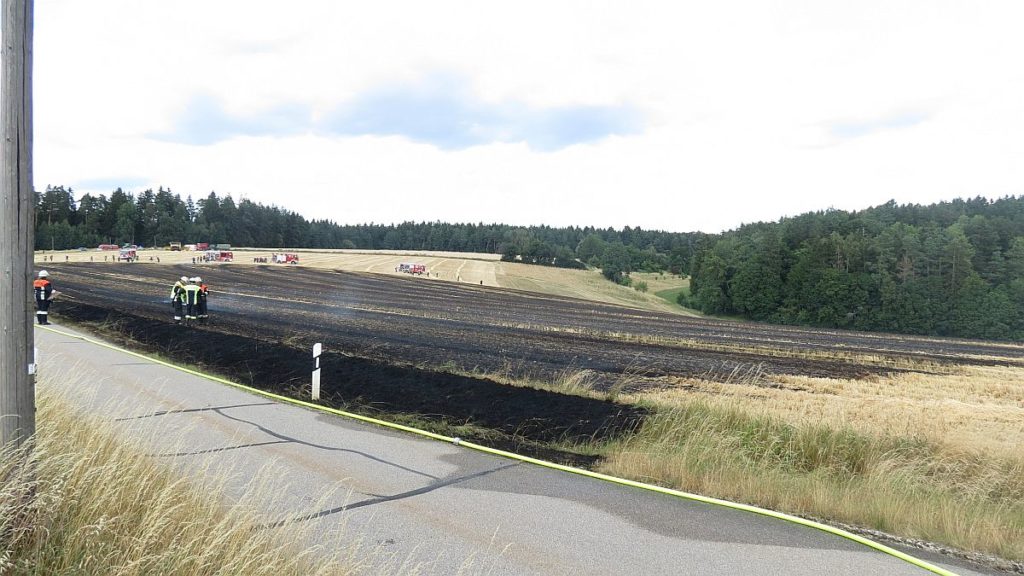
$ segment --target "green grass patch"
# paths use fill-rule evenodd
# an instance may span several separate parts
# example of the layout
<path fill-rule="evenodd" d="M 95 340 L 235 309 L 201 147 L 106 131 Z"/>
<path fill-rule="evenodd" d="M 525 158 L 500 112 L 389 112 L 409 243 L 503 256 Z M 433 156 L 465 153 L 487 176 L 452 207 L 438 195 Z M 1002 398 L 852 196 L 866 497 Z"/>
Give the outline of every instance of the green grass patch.
<path fill-rule="evenodd" d="M 679 296 L 689 297 L 690 293 L 690 288 L 688 282 L 686 285 L 673 288 L 665 289 L 654 292 L 654 295 L 664 300 L 672 305 L 681 309 L 686 310 L 696 315 L 703 315 L 699 310 L 682 306 L 679 302 Z"/>
<path fill-rule="evenodd" d="M 678 298 L 680 294 L 689 295 L 689 286 L 680 286 L 680 287 L 661 290 L 653 293 L 658 297 L 663 299 L 672 304 L 678 305 Z"/>

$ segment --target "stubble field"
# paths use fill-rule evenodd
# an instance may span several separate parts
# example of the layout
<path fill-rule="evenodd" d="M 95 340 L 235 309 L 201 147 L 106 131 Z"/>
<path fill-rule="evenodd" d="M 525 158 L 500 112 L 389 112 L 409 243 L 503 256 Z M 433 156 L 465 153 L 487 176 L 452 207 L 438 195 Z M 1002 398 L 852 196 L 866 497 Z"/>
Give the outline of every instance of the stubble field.
<path fill-rule="evenodd" d="M 395 269 L 402 263 L 417 263 L 425 265 L 432 279 L 447 282 L 509 288 L 692 316 L 694 312 L 655 296 L 654 291 L 688 286 L 687 279 L 659 274 L 638 274 L 634 276 L 649 283 L 651 288 L 648 294 L 608 282 L 596 270 L 572 270 L 501 261 L 497 254 L 408 251 L 273 249 L 242 248 L 234 250 L 236 264 L 253 263 L 253 258 L 269 258 L 274 253 L 290 252 L 299 255 L 302 268 L 363 272 L 408 277 Z M 39 266 L 50 266 L 50 257 L 54 263 L 111 263 L 114 255 L 94 250 L 74 251 L 39 252 L 34 259 Z M 143 250 L 139 252 L 142 263 L 190 264 L 197 253 L 187 251 Z"/>
<path fill-rule="evenodd" d="M 264 388 L 301 396 L 308 393 L 311 345 L 324 343 L 324 387 L 327 403 L 450 431 L 496 445 L 655 482 L 1016 559 L 1024 558 L 1024 347 L 1010 344 L 817 330 L 709 320 L 464 282 L 280 265 L 46 263 L 63 295 L 54 307 L 58 316 L 94 325 L 137 346 Z M 211 287 L 210 323 L 191 329 L 171 324 L 168 292 L 175 277 L 200 274 Z"/>

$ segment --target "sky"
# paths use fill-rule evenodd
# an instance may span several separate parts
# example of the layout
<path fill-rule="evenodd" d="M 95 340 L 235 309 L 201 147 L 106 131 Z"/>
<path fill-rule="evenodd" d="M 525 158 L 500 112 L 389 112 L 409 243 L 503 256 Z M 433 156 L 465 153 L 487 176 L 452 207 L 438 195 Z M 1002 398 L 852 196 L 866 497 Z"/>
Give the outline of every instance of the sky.
<path fill-rule="evenodd" d="M 214 191 L 342 223 L 430 221 L 566 225 L 714 232 L 814 210 L 863 208 L 889 201 L 926 204 L 959 197 L 1024 195 L 1024 2 L 1010 1 L 720 1 L 475 1 L 203 0 L 48 0 L 35 3 L 34 102 L 34 178 L 36 187 L 70 185 L 78 194 L 165 187 L 196 200 Z"/>

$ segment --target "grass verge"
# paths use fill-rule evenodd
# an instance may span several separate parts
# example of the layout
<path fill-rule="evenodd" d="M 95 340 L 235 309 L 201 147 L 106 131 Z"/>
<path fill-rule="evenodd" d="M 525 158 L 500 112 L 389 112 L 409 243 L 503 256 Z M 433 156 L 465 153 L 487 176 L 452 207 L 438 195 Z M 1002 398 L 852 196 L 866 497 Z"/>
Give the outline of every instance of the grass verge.
<path fill-rule="evenodd" d="M 508 385 L 525 386 L 642 406 L 650 414 L 636 432 L 611 441 L 552 444 L 561 452 L 585 454 L 595 459 L 594 470 L 606 474 L 730 500 L 922 542 L 942 544 L 983 563 L 1024 573 L 1024 455 L 1018 450 L 994 449 L 960 437 L 946 441 L 952 431 L 933 416 L 926 421 L 911 416 L 907 406 L 892 408 L 889 420 L 902 410 L 906 426 L 898 429 L 885 420 L 872 419 L 866 426 L 857 426 L 859 419 L 846 414 L 838 420 L 792 413 L 794 399 L 783 396 L 788 392 L 753 387 L 754 393 L 773 395 L 774 405 L 729 391 L 744 388 L 742 381 L 730 384 L 704 383 L 691 391 L 677 390 L 648 393 L 621 393 L 621 387 L 599 388 L 590 370 L 568 370 L 549 381 L 516 378 L 506 371 L 488 375 Z M 982 368 L 957 379 L 956 387 L 982 388 L 989 377 Z M 999 368 L 1004 380 L 998 390 L 980 390 L 980 396 L 993 394 L 1013 400 L 1018 396 L 1005 388 L 1015 385 L 1006 375 L 1019 369 Z M 948 383 L 936 381 L 930 393 L 954 399 Z M 621 382 L 628 388 L 631 376 L 623 373 Z M 917 380 L 939 377 L 915 374 Z M 897 391 L 881 389 L 877 394 L 893 394 Z M 928 396 L 922 384 L 916 394 Z M 806 396 L 799 403 L 810 406 Z"/>
<path fill-rule="evenodd" d="M 1018 561 L 1024 560 L 1024 461 L 1017 458 L 996 458 L 974 452 L 951 450 L 922 437 L 871 435 L 843 426 L 790 424 L 776 417 L 740 407 L 696 400 L 669 406 L 654 406 L 652 415 L 635 435 L 603 446 L 601 472 L 802 515 L 821 518 Z"/>
<path fill-rule="evenodd" d="M 73 574 L 94 575 L 177 574 L 193 576 L 211 574 L 264 575 L 351 574 L 359 571 L 356 546 L 337 552 L 303 549 L 293 544 L 305 537 L 300 526 L 258 530 L 262 523 L 249 506 L 242 504 L 226 507 L 215 496 L 222 478 L 199 479 L 197 483 L 187 481 L 143 455 L 143 450 L 121 439 L 107 423 L 77 413 L 61 397 L 42 386 L 38 395 L 38 434 L 20 450 L 3 449 L 0 458 L 0 574 Z"/>

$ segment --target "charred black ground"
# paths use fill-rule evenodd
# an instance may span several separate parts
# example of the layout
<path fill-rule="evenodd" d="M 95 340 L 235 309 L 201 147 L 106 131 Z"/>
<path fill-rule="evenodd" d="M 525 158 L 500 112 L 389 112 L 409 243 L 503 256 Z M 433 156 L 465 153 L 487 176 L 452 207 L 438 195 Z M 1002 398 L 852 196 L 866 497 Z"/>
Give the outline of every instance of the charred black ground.
<path fill-rule="evenodd" d="M 596 390 L 661 386 L 675 378 L 698 377 L 728 381 L 754 374 L 768 386 L 772 375 L 790 374 L 823 377 L 864 378 L 896 370 L 890 366 L 833 358 L 809 359 L 807 353 L 839 350 L 881 358 L 922 360 L 935 364 L 1018 364 L 1022 348 L 983 342 L 813 330 L 688 318 L 550 296 L 429 280 L 277 266 L 211 265 L 201 267 L 96 263 L 47 266 L 61 295 L 52 310 L 59 316 L 104 327 L 105 332 L 133 340 L 135 345 L 195 364 L 262 389 L 307 397 L 312 343 L 323 342 L 323 389 L 328 403 L 366 413 L 403 414 L 442 426 L 469 424 L 496 433 L 490 443 L 524 443 L 610 438 L 636 427 L 644 417 L 643 410 L 613 402 L 503 385 L 487 377 L 470 377 L 451 372 L 551 379 L 586 369 Z M 169 288 L 177 276 L 199 274 L 211 287 L 209 323 L 195 329 L 172 324 Z"/>
<path fill-rule="evenodd" d="M 611 402 L 529 388 L 506 386 L 491 380 L 397 365 L 326 351 L 322 356 L 322 404 L 384 418 L 411 417 L 420 423 L 429 423 L 439 430 L 448 430 L 453 426 L 472 425 L 462 435 L 494 446 L 522 451 L 558 461 L 581 465 L 590 464 L 591 457 L 547 448 L 543 444 L 565 440 L 571 443 L 614 438 L 639 426 L 647 412 L 640 408 Z M 55 307 L 61 316 L 88 325 L 135 347 L 158 353 L 228 377 L 258 389 L 309 400 L 310 360 L 308 350 L 294 348 L 273 340 L 220 332 L 203 327 L 187 328 L 158 320 L 89 305 L 64 302 Z"/>
<path fill-rule="evenodd" d="M 396 363 L 400 362 L 550 377 L 570 369 L 589 369 L 608 387 L 624 373 L 636 376 L 695 376 L 721 379 L 756 369 L 764 373 L 856 378 L 892 371 L 875 363 L 787 356 L 787 352 L 828 354 L 837 351 L 901 360 L 988 365 L 1020 362 L 1024 348 L 979 341 L 911 337 L 887 334 L 828 331 L 691 318 L 648 312 L 566 298 L 414 278 L 305 269 L 282 266 L 157 266 L 136 263 L 50 265 L 57 286 L 75 301 L 155 319 L 170 320 L 169 287 L 178 276 L 201 274 L 212 289 L 210 329 L 286 342 L 305 337 L 317 339 L 332 349 Z M 724 351 L 708 350 L 709 346 L 725 346 Z"/>

